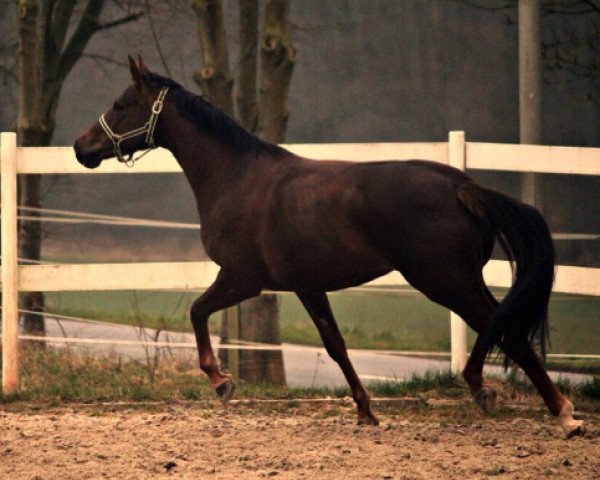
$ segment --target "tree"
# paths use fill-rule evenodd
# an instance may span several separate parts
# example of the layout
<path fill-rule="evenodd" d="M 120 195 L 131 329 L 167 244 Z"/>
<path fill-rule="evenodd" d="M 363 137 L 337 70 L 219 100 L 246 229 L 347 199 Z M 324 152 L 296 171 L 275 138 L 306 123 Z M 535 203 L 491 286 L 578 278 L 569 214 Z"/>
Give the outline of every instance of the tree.
<path fill-rule="evenodd" d="M 130 11 L 115 19 L 103 22 L 100 18 L 105 6 L 105 0 L 88 0 L 84 2 L 73 0 L 52 0 L 41 2 L 37 0 L 16 0 L 18 39 L 18 114 L 16 126 L 20 146 L 49 146 L 55 127 L 55 118 L 64 81 L 82 55 L 87 44 L 96 32 L 137 20 L 143 13 Z M 20 257 L 34 262 L 40 259 L 42 239 L 41 221 L 35 219 L 20 222 Z M 32 208 L 41 208 L 41 175 L 25 175 L 20 186 L 20 204 Z M 24 328 L 26 333 L 32 335 L 45 335 L 44 319 L 38 315 L 26 313 L 24 317 Z M 33 292 L 23 296 L 22 308 L 28 312 L 41 312 L 44 308 L 44 297 L 42 292 Z M 28 211 L 28 216 L 39 217 L 39 211 Z M 84 6 L 80 13 L 75 13 L 82 2 Z"/>
<path fill-rule="evenodd" d="M 564 81 L 570 84 L 577 80 L 594 78 L 600 74 L 600 0 L 558 0 L 554 1 L 530 0 L 499 0 L 484 2 L 477 0 L 457 0 L 462 3 L 485 10 L 506 12 L 506 22 L 510 25 L 518 23 L 519 39 L 520 143 L 537 144 L 542 143 L 542 74 L 544 70 L 546 83 Z M 538 174 L 526 173 L 522 175 L 521 192 L 523 201 L 533 204 L 541 210 L 543 208 L 542 179 Z M 542 36 L 542 19 L 549 23 L 548 30 L 554 27 L 550 40 L 550 35 Z M 578 18 L 577 22 L 565 26 L 564 18 Z M 591 98 L 590 94 L 582 95 L 578 90 L 577 97 L 587 99 Z M 561 19 L 561 22 L 552 24 L 552 19 Z"/>
<path fill-rule="evenodd" d="M 550 31 L 542 38 L 541 51 L 546 82 L 556 82 L 563 81 L 571 83 L 577 80 L 594 79 L 600 77 L 600 0 L 541 0 L 540 13 L 541 18 L 548 26 Z M 494 12 L 505 12 L 504 20 L 509 25 L 517 24 L 517 17 L 516 13 L 519 6 L 518 0 L 455 0 L 473 7 Z M 578 92 L 577 97 L 585 100 L 591 98 L 590 94 L 583 95 Z"/>
<path fill-rule="evenodd" d="M 234 79 L 231 73 L 229 61 L 229 47 L 224 17 L 222 0 L 189 0 L 196 16 L 198 36 L 201 49 L 201 67 L 194 79 L 205 95 L 231 116 L 235 115 L 245 128 L 266 140 L 276 143 L 284 143 L 289 115 L 287 104 L 289 87 L 296 59 L 296 51 L 289 36 L 289 0 L 265 0 L 261 35 L 259 39 L 259 18 L 260 6 L 258 0 L 239 0 L 240 38 L 237 89 L 234 102 Z M 238 321 L 239 339 L 270 343 L 280 343 L 280 336 L 277 298 L 273 295 L 265 295 L 242 303 Z M 247 380 L 268 379 L 275 382 L 284 382 L 283 364 L 281 352 L 242 351 L 240 357 L 239 377 Z"/>

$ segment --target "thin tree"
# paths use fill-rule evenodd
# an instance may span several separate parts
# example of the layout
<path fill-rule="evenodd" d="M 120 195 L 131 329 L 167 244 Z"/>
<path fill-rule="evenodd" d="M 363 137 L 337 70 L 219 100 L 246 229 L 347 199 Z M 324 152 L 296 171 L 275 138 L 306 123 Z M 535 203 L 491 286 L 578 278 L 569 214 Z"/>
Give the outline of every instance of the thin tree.
<path fill-rule="evenodd" d="M 544 80 L 549 83 L 566 82 L 570 84 L 577 80 L 588 80 L 600 77 L 600 0 L 567 0 L 547 1 L 540 1 L 539 14 L 542 21 L 555 19 L 553 24 L 562 26 L 547 32 L 541 40 L 541 52 L 545 76 Z M 514 25 L 518 23 L 518 11 L 524 2 L 517 0 L 454 0 L 475 8 L 492 12 L 500 12 L 504 14 L 504 22 L 508 25 Z M 572 93 L 579 99 L 587 100 L 593 98 L 590 93 L 574 92 Z M 565 23 L 569 19 L 577 20 L 574 22 Z"/>
<path fill-rule="evenodd" d="M 234 98 L 234 79 L 231 73 L 229 48 L 222 0 L 189 0 L 196 16 L 198 36 L 201 49 L 201 67 L 194 77 L 204 94 L 228 114 L 235 116 L 244 127 L 264 139 L 274 143 L 281 143 L 285 141 L 289 113 L 287 104 L 289 87 L 297 54 L 289 35 L 289 0 L 265 0 L 264 5 L 264 15 L 259 36 L 259 20 L 260 6 L 258 0 L 239 0 L 240 30 L 239 63 L 236 94 Z M 275 295 L 264 295 L 242 303 L 239 312 L 239 339 L 277 344 L 281 342 L 277 299 Z M 268 379 L 274 382 L 285 382 L 281 352 L 242 351 L 240 357 L 239 376 L 247 380 Z"/>
<path fill-rule="evenodd" d="M 131 11 L 119 18 L 104 22 L 100 19 L 106 0 L 88 0 L 84 3 L 73 0 L 54 0 L 41 2 L 37 0 L 16 0 L 16 17 L 18 33 L 18 114 L 16 126 L 20 146 L 49 146 L 55 127 L 56 114 L 64 81 L 80 58 L 93 35 L 99 31 L 119 26 L 138 19 L 143 13 Z M 32 219 L 20 223 L 20 247 L 19 256 L 34 262 L 41 259 L 42 232 L 40 220 Z M 41 208 L 41 175 L 25 175 L 20 186 L 20 202 L 23 206 Z M 29 312 L 42 312 L 44 308 L 44 297 L 42 291 L 25 294 L 20 307 Z M 24 330 L 28 335 L 46 335 L 42 316 L 27 313 L 24 317 Z M 39 217 L 39 211 L 28 211 L 28 217 Z M 83 11 L 76 13 L 77 7 L 83 3 Z"/>

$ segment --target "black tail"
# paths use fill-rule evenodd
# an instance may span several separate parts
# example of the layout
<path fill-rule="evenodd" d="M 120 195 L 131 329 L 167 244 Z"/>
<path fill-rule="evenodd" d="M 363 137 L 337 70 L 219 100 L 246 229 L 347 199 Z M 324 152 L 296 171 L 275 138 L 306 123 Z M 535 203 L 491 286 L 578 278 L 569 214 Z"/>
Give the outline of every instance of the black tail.
<path fill-rule="evenodd" d="M 541 339 L 541 354 L 545 356 L 548 337 L 548 328 L 547 319 L 549 299 L 554 279 L 555 261 L 554 249 L 549 228 L 540 213 L 532 207 L 499 193 L 479 186 L 470 181 L 457 185 L 458 196 L 462 204 L 491 230 L 511 262 L 513 269 L 513 285 L 504 299 L 499 305 L 482 337 L 486 351 L 491 352 L 495 345 L 502 346 L 503 343 L 517 344 L 525 340 L 532 342 L 536 339 Z"/>

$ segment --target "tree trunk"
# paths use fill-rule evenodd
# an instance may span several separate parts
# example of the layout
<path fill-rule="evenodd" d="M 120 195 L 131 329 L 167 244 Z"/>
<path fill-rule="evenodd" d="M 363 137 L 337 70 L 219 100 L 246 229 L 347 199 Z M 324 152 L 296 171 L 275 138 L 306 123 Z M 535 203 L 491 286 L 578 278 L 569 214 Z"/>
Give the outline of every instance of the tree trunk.
<path fill-rule="evenodd" d="M 23 330 L 26 335 L 46 336 L 44 316 L 31 312 L 44 312 L 45 300 L 43 292 L 28 292 L 21 295 L 21 308 L 26 311 L 23 315 Z M 43 234 L 40 220 L 31 219 L 19 221 L 19 258 L 30 260 L 34 263 L 41 258 L 41 254 Z M 24 175 L 21 180 L 20 205 L 37 209 L 41 208 L 41 175 L 37 174 Z M 44 146 L 49 144 L 53 131 L 28 129 L 19 133 L 20 145 L 25 146 Z M 43 347 L 46 343 L 42 341 L 27 341 L 28 346 Z M 27 217 L 40 217 L 40 211 L 26 211 Z"/>
<path fill-rule="evenodd" d="M 63 82 L 80 57 L 93 34 L 100 30 L 117 26 L 138 19 L 141 13 L 130 13 L 119 19 L 103 24 L 98 20 L 106 0 L 88 0 L 79 22 L 74 27 L 67 42 L 67 37 L 71 18 L 77 2 L 73 0 L 58 0 L 42 2 L 35 0 L 17 0 L 17 17 L 19 41 L 19 108 L 17 122 L 18 141 L 21 146 L 46 146 L 50 144 L 55 124 L 55 118 Z M 19 256 L 34 262 L 41 259 L 42 233 L 40 220 L 34 219 L 20 222 Z M 20 205 L 41 209 L 41 175 L 26 175 L 21 179 Z M 24 317 L 24 333 L 43 336 L 45 331 L 43 316 L 27 313 Z M 21 308 L 39 313 L 44 310 L 44 295 L 40 292 L 23 294 Z M 29 217 L 39 217 L 39 211 L 26 211 Z"/>
<path fill-rule="evenodd" d="M 290 81 L 296 56 L 296 50 L 292 47 L 288 34 L 289 0 L 269 0 L 266 5 L 261 47 L 261 63 L 260 94 L 258 107 L 259 121 L 259 137 L 275 143 L 282 143 L 285 139 L 288 117 L 287 100 Z M 243 302 L 241 306 L 240 339 L 264 343 L 281 344 L 278 300 L 276 295 L 268 294 Z M 240 376 L 247 380 L 268 380 L 274 383 L 285 384 L 285 372 L 283 366 L 283 355 L 281 351 L 242 351 L 240 357 Z"/>
<path fill-rule="evenodd" d="M 288 94 L 290 82 L 297 55 L 296 49 L 292 45 L 288 33 L 289 0 L 268 0 L 266 5 L 265 14 L 264 30 L 261 42 L 261 72 L 259 110 L 259 136 L 264 139 L 276 143 L 283 143 L 285 139 L 289 114 L 288 107 Z"/>
<path fill-rule="evenodd" d="M 518 6 L 519 36 L 519 113 L 520 143 L 527 144 L 542 144 L 542 90 L 541 19 L 541 0 L 521 0 Z M 521 177 L 521 197 L 524 202 L 535 206 L 538 210 L 542 210 L 542 179 L 540 175 L 532 173 L 523 173 Z"/>
<path fill-rule="evenodd" d="M 21 146 L 40 145 L 47 145 L 49 137 L 44 130 L 42 116 L 40 110 L 41 91 L 40 48 L 38 41 L 38 20 L 39 10 L 36 0 L 20 0 L 17 7 L 19 39 L 19 113 L 17 121 L 18 142 Z M 19 237 L 19 257 L 29 259 L 36 260 L 40 259 L 41 245 L 41 226 L 39 221 L 29 220 L 20 222 Z M 21 179 L 20 205 L 40 208 L 40 175 L 28 175 Z M 45 329 L 44 317 L 29 313 L 24 315 L 24 333 L 32 335 L 45 335 Z M 21 295 L 21 308 L 32 311 L 41 312 L 44 307 L 44 297 L 42 292 L 32 292 Z M 36 342 L 35 345 L 42 346 L 44 342 Z M 39 212 L 32 212 L 34 216 L 39 216 Z"/>
<path fill-rule="evenodd" d="M 222 2 L 218 0 L 189 0 L 196 15 L 198 36 L 202 55 L 202 67 L 194 76 L 195 82 L 199 85 L 203 92 L 207 96 L 226 113 L 233 116 L 233 99 L 232 95 L 233 85 L 229 64 L 227 36 L 224 22 Z"/>
<path fill-rule="evenodd" d="M 259 9 L 258 0 L 239 0 L 240 16 L 240 54 L 239 69 L 238 90 L 236 98 L 237 102 L 238 116 L 241 124 L 248 130 L 253 133 L 257 131 L 258 125 L 257 82 L 258 18 Z"/>
<path fill-rule="evenodd" d="M 269 294 L 241 303 L 240 337 L 247 341 L 280 345 L 281 341 L 279 313 L 279 300 L 277 296 Z M 285 385 L 286 381 L 282 351 L 242 350 L 240 354 L 239 371 L 240 378 L 249 381 L 267 382 L 275 384 Z"/>
<path fill-rule="evenodd" d="M 282 142 L 285 138 L 285 131 L 287 124 L 287 93 L 296 51 L 291 47 L 287 33 L 287 17 L 289 9 L 289 1 L 270 1 L 266 3 L 264 30 L 262 43 L 261 106 L 257 100 L 258 28 L 259 0 L 239 0 L 240 18 L 240 57 L 238 87 L 236 94 L 238 118 L 242 125 L 252 133 L 260 128 L 259 136 L 273 142 Z M 227 113 L 232 114 L 233 109 L 232 94 L 233 82 L 230 75 L 227 51 L 227 38 L 224 21 L 222 3 L 218 0 L 189 0 L 197 18 L 198 35 L 202 53 L 202 67 L 194 78 L 208 96 Z M 264 295 L 242 303 L 238 309 L 230 309 L 222 317 L 221 339 L 234 341 L 230 330 L 237 330 L 239 340 L 281 344 L 278 304 L 277 297 L 273 295 Z M 282 352 L 254 351 L 235 352 L 221 349 L 218 356 L 229 368 L 239 366 L 239 378 L 246 380 L 285 383 L 285 376 Z M 283 52 L 283 65 L 279 64 Z M 260 117 L 266 115 L 264 122 Z"/>
<path fill-rule="evenodd" d="M 21 295 L 21 308 L 25 311 L 23 315 L 23 330 L 26 335 L 45 336 L 45 327 L 44 316 L 32 312 L 44 312 L 44 294 L 40 292 L 28 292 Z M 40 220 L 25 220 L 20 222 L 19 241 L 19 257 L 25 259 L 31 259 L 34 263 L 41 258 L 42 230 Z M 41 175 L 27 175 L 23 178 L 21 190 L 22 195 L 21 204 L 28 207 L 41 208 L 40 189 Z M 29 345 L 42 347 L 46 344 L 42 341 L 30 341 Z M 39 212 L 28 210 L 27 215 L 33 217 L 40 217 Z"/>

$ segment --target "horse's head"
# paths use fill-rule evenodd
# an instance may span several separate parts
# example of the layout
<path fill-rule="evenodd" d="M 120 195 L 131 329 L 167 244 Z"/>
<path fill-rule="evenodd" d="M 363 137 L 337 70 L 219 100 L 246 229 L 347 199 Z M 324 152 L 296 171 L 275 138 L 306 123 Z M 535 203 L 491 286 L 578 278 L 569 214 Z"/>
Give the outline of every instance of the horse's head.
<path fill-rule="evenodd" d="M 129 61 L 133 84 L 126 89 L 114 102 L 111 108 L 95 123 L 76 139 L 74 146 L 75 153 L 79 162 L 89 168 L 96 168 L 104 159 L 116 156 L 120 162 L 129 163 L 134 152 L 155 147 L 154 138 L 154 131 L 159 115 L 162 110 L 163 101 L 168 89 L 154 87 L 144 79 L 148 70 L 140 56 L 138 66 L 129 55 Z M 128 155 L 129 159 L 124 158 Z"/>

